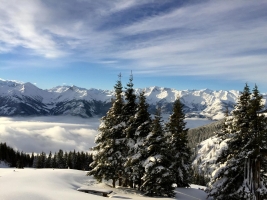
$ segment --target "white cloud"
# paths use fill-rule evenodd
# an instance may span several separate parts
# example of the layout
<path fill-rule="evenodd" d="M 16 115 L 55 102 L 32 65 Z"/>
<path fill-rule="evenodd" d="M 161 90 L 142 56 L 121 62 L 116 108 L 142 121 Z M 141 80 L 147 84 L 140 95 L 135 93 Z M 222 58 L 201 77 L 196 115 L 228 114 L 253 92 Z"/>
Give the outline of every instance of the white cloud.
<path fill-rule="evenodd" d="M 177 75 L 218 76 L 222 77 L 228 75 L 226 78 L 236 80 L 250 80 L 266 82 L 262 75 L 264 67 L 266 66 L 266 55 L 256 54 L 252 55 L 254 51 L 265 49 L 265 41 L 267 41 L 267 33 L 266 18 L 254 20 L 249 18 L 249 13 L 246 17 L 247 9 L 256 12 L 257 9 L 261 9 L 263 3 L 253 4 L 256 2 L 231 2 L 229 5 L 224 2 L 212 1 L 206 3 L 186 6 L 167 14 L 149 18 L 145 20 L 126 27 L 121 30 L 123 34 L 138 34 L 146 36 L 155 32 L 165 30 L 169 34 L 156 34 L 155 37 L 149 37 L 142 40 L 137 47 L 129 43 L 133 47 L 114 53 L 114 57 L 138 61 L 129 66 L 131 69 L 138 64 L 140 67 L 134 70 L 142 73 L 142 68 L 145 73 L 167 75 Z"/>
<path fill-rule="evenodd" d="M 32 117 L 20 118 L 10 118 L 0 117 L 0 141 L 5 142 L 12 147 L 19 149 L 17 150 L 23 151 L 28 153 L 35 152 L 39 153 L 43 151 L 49 154 L 49 151 L 56 152 L 60 149 L 62 149 L 65 151 L 73 151 L 74 149 L 77 151 L 88 151 L 94 144 L 94 138 L 97 133 L 97 129 L 99 124 L 99 118 L 84 119 L 77 117 L 65 117 L 60 116 L 58 117 L 38 117 L 30 118 Z"/>
<path fill-rule="evenodd" d="M 2 41 L 5 51 L 10 51 L 17 47 L 21 47 L 35 51 L 39 54 L 43 56 L 48 58 L 52 58 L 64 55 L 65 53 L 57 48 L 57 44 L 53 40 L 50 35 L 44 32 L 45 27 L 40 26 L 43 22 L 48 15 L 49 17 L 49 11 L 45 9 L 45 6 L 38 0 L 17 1 L 13 0 L 8 1 L 0 0 L 1 7 L 0 8 L 0 26 L 4 28 L 0 28 L 0 41 Z"/>
<path fill-rule="evenodd" d="M 114 1 L 77 1 L 73 3 L 67 2 L 55 2 L 36 0 L 18 1 L 12 0 L 8 1 L 0 0 L 0 52 L 12 52 L 21 47 L 29 49 L 29 54 L 34 53 L 49 58 L 67 57 L 69 61 L 80 61 L 100 64 L 120 69 L 130 68 L 136 73 L 167 76 L 173 75 L 215 76 L 222 77 L 233 74 L 227 78 L 235 80 L 254 80 L 260 82 L 267 83 L 266 78 L 262 77 L 264 67 L 266 63 L 266 50 L 267 32 L 265 8 L 267 8 L 267 3 L 263 1 L 252 2 L 248 1 L 206 1 L 183 5 L 155 15 L 150 15 L 144 12 L 144 17 L 131 20 L 126 20 L 132 16 L 131 9 L 153 1 L 118 0 Z M 57 63 L 65 63 L 68 61 L 62 60 Z M 231 73 L 243 71 L 238 75 Z M 44 64 L 45 68 L 51 65 Z M 7 62 L 7 66 L 13 65 Z M 39 65 L 36 60 L 34 64 Z"/>

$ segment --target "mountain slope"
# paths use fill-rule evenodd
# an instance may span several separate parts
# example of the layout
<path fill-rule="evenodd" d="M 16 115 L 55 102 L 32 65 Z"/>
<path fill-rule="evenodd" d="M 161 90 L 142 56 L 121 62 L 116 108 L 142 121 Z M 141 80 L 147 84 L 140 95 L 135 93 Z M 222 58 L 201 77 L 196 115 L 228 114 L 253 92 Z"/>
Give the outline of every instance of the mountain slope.
<path fill-rule="evenodd" d="M 48 115 L 71 115 L 84 117 L 99 116 L 103 116 L 111 106 L 111 102 L 114 95 L 114 91 L 95 89 L 87 89 L 74 86 L 58 86 L 47 90 L 43 90 L 30 83 L 23 83 L 15 81 L 7 81 L 0 78 L 0 116 L 9 116 Z M 217 120 L 223 117 L 223 111 L 227 106 L 231 111 L 239 94 L 239 91 L 213 91 L 208 89 L 200 90 L 186 90 L 180 91 L 168 88 L 154 86 L 142 89 L 135 89 L 138 95 L 143 89 L 147 98 L 147 101 L 150 105 L 150 112 L 154 113 L 157 107 L 161 107 L 163 113 L 172 113 L 172 105 L 176 98 L 181 98 L 181 100 L 185 105 L 184 110 L 187 117 L 202 117 Z M 265 105 L 267 96 L 265 95 Z"/>
<path fill-rule="evenodd" d="M 224 119 L 217 121 L 206 125 L 195 128 L 189 129 L 188 134 L 188 139 L 189 143 L 188 144 L 190 148 L 195 148 L 197 144 L 198 144 L 205 140 L 210 138 L 215 135 L 216 135 L 216 132 L 220 131 L 223 125 Z"/>

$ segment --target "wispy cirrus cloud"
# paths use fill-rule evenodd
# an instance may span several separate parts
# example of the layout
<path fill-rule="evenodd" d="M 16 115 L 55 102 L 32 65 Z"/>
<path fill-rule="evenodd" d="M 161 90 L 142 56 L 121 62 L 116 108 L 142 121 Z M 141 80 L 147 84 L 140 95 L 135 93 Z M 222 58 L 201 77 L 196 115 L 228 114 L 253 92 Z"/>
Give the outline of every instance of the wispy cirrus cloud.
<path fill-rule="evenodd" d="M 148 0 L 144 1 L 124 0 L 106 1 L 102 0 L 96 1 L 88 1 L 78 0 L 74 1 L 28 0 L 24 2 L 12 0 L 8 1 L 0 0 L 1 5 L 0 10 L 0 52 L 15 52 L 28 55 L 32 54 L 43 57 L 57 59 L 57 63 L 82 61 L 91 64 L 101 64 L 112 68 L 131 69 L 136 73 L 168 76 L 173 75 L 213 76 L 222 77 L 227 75 L 229 79 L 238 80 L 255 80 L 267 83 L 261 72 L 266 65 L 267 17 L 267 3 L 263 1 L 196 1 L 176 2 L 172 1 L 156 2 Z"/>
<path fill-rule="evenodd" d="M 60 56 L 65 54 L 57 48 L 56 42 L 52 39 L 50 35 L 43 32 L 39 25 L 41 25 L 45 16 L 48 16 L 49 14 L 46 9 L 42 9 L 42 5 L 40 1 L 33 1 L 29 0 L 24 2 L 19 2 L 11 0 L 7 2 L 5 1 L 1 1 L 0 13 L 0 27 L 1 25 L 0 34 L 0 38 L 4 51 L 10 52 L 19 47 L 31 50 L 45 57 L 50 58 Z"/>

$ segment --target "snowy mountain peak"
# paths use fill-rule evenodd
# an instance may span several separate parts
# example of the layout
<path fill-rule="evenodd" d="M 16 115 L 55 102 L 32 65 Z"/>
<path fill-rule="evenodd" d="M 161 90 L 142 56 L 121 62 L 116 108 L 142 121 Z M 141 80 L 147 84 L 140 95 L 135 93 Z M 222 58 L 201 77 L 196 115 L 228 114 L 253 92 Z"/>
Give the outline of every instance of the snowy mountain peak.
<path fill-rule="evenodd" d="M 17 115 L 29 115 L 33 114 L 37 115 L 50 114 L 55 115 L 66 114 L 86 116 L 101 115 L 105 114 L 111 104 L 111 100 L 114 96 L 114 91 L 95 89 L 94 88 L 88 89 L 75 86 L 66 86 L 68 85 L 58 86 L 47 90 L 43 90 L 31 83 L 22 83 L 0 79 L 0 115 L 4 116 Z M 149 105 L 150 103 L 150 112 L 154 113 L 155 109 L 160 106 L 163 113 L 171 113 L 172 109 L 172 105 L 175 100 L 179 98 L 184 105 L 184 110 L 188 118 L 189 117 L 202 117 L 216 119 L 222 119 L 224 110 L 226 106 L 231 110 L 233 107 L 239 95 L 239 91 L 230 90 L 232 91 L 214 91 L 209 89 L 197 90 L 184 90 L 180 91 L 169 88 L 155 86 L 142 89 L 135 89 L 137 95 L 142 91 L 144 91 Z M 267 104 L 267 94 L 264 97 L 264 103 Z"/>
<path fill-rule="evenodd" d="M 23 82 L 21 82 L 13 80 L 5 80 L 0 78 L 0 85 L 2 86 L 15 87 L 19 85 L 23 84 Z"/>

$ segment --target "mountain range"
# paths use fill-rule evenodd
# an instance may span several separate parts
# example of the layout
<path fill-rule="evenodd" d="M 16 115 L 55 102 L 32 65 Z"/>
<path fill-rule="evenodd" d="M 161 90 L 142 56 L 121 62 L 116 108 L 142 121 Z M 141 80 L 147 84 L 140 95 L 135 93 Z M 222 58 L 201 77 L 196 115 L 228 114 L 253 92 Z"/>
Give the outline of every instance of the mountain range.
<path fill-rule="evenodd" d="M 58 86 L 51 89 L 42 90 L 30 82 L 25 83 L 14 81 L 0 79 L 0 116 L 29 116 L 34 115 L 38 116 L 45 115 L 69 115 L 85 117 L 102 116 L 107 112 L 111 105 L 112 98 L 114 98 L 114 91 L 110 90 L 92 89 L 87 89 L 75 86 Z M 175 99 L 179 98 L 184 105 L 184 110 L 186 114 L 186 117 L 194 117 L 209 118 L 215 120 L 221 119 L 223 117 L 223 113 L 226 107 L 230 110 L 232 110 L 240 93 L 241 92 L 233 90 L 227 91 L 214 91 L 209 89 L 197 90 L 185 90 L 179 91 L 174 89 L 154 86 L 141 89 L 135 89 L 137 95 L 144 89 L 147 102 L 150 106 L 149 111 L 153 114 L 157 107 L 161 107 L 163 113 L 172 113 L 172 106 Z M 265 107 L 267 108 L 267 94 L 263 95 Z"/>

